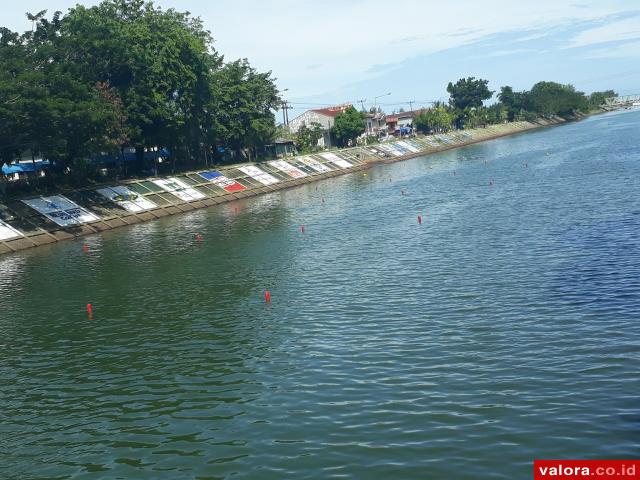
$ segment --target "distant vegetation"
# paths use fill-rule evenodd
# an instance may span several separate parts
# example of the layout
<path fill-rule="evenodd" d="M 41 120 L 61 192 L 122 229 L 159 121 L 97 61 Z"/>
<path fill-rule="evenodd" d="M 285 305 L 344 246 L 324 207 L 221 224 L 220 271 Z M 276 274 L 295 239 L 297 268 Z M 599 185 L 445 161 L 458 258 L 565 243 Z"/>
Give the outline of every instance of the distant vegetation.
<path fill-rule="evenodd" d="M 488 89 L 488 80 L 469 77 L 460 79 L 455 84 L 449 83 L 446 89 L 450 96 L 449 105 L 439 104 L 420 113 L 414 121 L 414 125 L 420 132 L 436 132 L 454 128 L 470 128 L 507 121 L 533 120 L 538 117 L 560 116 L 570 118 L 596 110 L 604 103 L 605 98 L 618 96 L 613 90 L 598 92 L 587 95 L 576 90 L 573 86 L 544 81 L 536 83 L 529 91 L 515 91 L 509 86 L 502 86 L 497 96 L 498 101 L 488 106 L 483 105 L 485 101 L 491 99 L 495 92 Z"/>

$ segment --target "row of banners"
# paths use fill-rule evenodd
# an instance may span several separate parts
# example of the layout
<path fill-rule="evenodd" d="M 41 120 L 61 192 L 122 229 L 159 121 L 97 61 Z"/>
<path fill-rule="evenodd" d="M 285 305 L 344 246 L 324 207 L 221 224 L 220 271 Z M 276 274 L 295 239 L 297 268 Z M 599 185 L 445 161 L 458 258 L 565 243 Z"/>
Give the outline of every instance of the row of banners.
<path fill-rule="evenodd" d="M 60 226 L 67 227 L 100 220 L 98 216 L 61 195 L 22 200 L 24 203 Z M 157 208 L 157 204 L 144 196 L 136 193 L 125 186 L 110 186 L 96 190 L 98 193 L 127 211 L 134 213 Z M 207 198 L 204 194 L 178 178 L 171 178 L 150 180 L 163 190 L 184 201 L 192 201 Z M 318 154 L 334 166 L 334 167 L 308 156 L 297 158 L 297 161 L 318 173 L 330 172 L 335 168 L 345 169 L 353 167 L 352 163 L 331 152 L 325 152 Z M 197 174 L 201 177 L 229 193 L 246 190 L 246 186 L 216 171 L 210 171 Z M 278 178 L 255 166 L 249 165 L 236 168 L 249 177 L 264 185 L 272 185 L 279 182 Z M 268 161 L 270 166 L 294 179 L 307 177 L 309 175 L 301 169 L 284 160 Z M 21 232 L 0 220 L 0 240 L 8 240 L 23 236 Z M 394 148 L 391 144 L 379 147 L 389 153 L 402 155 L 407 152 L 419 151 L 417 147 L 404 142 L 397 142 L 404 145 Z"/>

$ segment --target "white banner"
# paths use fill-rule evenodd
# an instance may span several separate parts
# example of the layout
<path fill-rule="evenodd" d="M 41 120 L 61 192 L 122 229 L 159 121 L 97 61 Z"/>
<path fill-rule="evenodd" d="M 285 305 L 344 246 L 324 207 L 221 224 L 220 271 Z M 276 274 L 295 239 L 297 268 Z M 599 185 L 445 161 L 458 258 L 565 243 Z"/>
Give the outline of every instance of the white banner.
<path fill-rule="evenodd" d="M 405 141 L 399 141 L 398 144 L 399 145 L 414 153 L 416 153 L 420 151 L 419 149 Z"/>
<path fill-rule="evenodd" d="M 23 202 L 33 208 L 40 213 L 61 226 L 67 226 L 80 224 L 89 222 L 99 220 L 99 217 L 90 212 L 63 196 L 59 195 L 58 196 L 42 197 L 29 200 L 23 200 Z"/>
<path fill-rule="evenodd" d="M 308 176 L 307 174 L 298 168 L 282 160 L 275 161 L 271 161 L 267 163 L 272 166 L 294 178 L 300 178 Z"/>
<path fill-rule="evenodd" d="M 21 237 L 22 233 L 12 227 L 1 220 L 0 221 L 0 240 L 8 240 L 14 238 Z"/>
<path fill-rule="evenodd" d="M 238 171 L 239 170 L 265 185 L 269 185 L 273 184 L 278 183 L 278 179 L 258 168 L 250 165 L 251 166 L 246 166 L 238 167 Z"/>
<path fill-rule="evenodd" d="M 329 166 L 325 165 L 310 157 L 300 157 L 299 160 L 304 164 L 310 167 L 316 171 L 322 173 L 332 171 L 332 170 Z"/>
<path fill-rule="evenodd" d="M 394 156 L 401 156 L 403 152 L 398 151 L 398 150 L 391 147 L 390 145 L 386 144 L 381 144 L 377 146 L 387 153 L 388 153 Z"/>
<path fill-rule="evenodd" d="M 166 179 L 162 179 L 152 180 L 152 182 L 164 189 L 164 190 L 185 201 L 191 201 L 206 198 L 206 196 L 197 190 L 194 189 L 184 182 L 174 177 L 170 177 Z"/>
<path fill-rule="evenodd" d="M 130 212 L 137 212 L 155 208 L 156 204 L 142 196 L 137 194 L 124 186 L 113 186 L 97 190 L 97 192 L 112 201 L 126 210 Z"/>
<path fill-rule="evenodd" d="M 353 165 L 345 160 L 342 159 L 335 154 L 331 152 L 327 152 L 323 153 L 320 153 L 320 156 L 330 161 L 341 168 L 349 168 L 353 166 Z"/>

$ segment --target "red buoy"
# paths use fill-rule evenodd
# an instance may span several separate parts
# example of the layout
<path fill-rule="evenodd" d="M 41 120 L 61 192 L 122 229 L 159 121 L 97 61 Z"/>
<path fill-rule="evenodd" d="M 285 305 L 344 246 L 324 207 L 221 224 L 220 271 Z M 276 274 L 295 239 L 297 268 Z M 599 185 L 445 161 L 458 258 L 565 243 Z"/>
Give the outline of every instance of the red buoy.
<path fill-rule="evenodd" d="M 301 225 L 300 228 L 301 233 L 305 233 L 305 226 L 303 225 Z"/>
<path fill-rule="evenodd" d="M 417 216 L 418 222 L 420 224 L 422 224 L 422 216 L 420 215 Z"/>
<path fill-rule="evenodd" d="M 88 245 L 84 244 L 83 243 L 83 248 L 82 246 L 84 253 L 88 253 L 89 252 L 89 248 Z"/>
<path fill-rule="evenodd" d="M 271 296 L 269 291 L 267 290 L 265 290 L 264 295 L 265 300 L 267 304 L 270 304 L 271 300 Z"/>
<path fill-rule="evenodd" d="M 200 234 L 198 233 L 196 233 L 195 236 L 195 240 L 199 242 L 202 241 L 202 238 Z"/>
<path fill-rule="evenodd" d="M 87 307 L 87 312 L 90 320 L 93 320 L 93 308 L 91 303 L 88 303 L 86 309 Z"/>

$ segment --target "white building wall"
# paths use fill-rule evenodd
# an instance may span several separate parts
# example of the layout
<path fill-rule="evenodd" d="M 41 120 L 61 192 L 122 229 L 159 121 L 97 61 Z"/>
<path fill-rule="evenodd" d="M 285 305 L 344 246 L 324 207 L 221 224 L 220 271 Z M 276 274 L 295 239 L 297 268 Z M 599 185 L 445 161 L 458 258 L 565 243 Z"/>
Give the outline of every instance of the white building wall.
<path fill-rule="evenodd" d="M 315 122 L 321 125 L 325 129 L 330 129 L 334 124 L 334 118 L 330 116 L 320 114 L 320 113 L 310 110 L 309 110 L 289 122 L 289 128 L 292 133 L 297 133 L 300 127 L 305 123 L 307 127 L 311 127 L 311 124 Z"/>

